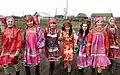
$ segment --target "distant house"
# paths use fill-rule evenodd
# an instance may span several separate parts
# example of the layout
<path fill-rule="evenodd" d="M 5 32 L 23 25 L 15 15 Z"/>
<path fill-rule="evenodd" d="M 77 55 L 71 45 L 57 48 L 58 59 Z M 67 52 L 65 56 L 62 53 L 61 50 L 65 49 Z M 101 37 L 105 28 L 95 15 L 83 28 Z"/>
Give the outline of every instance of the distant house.
<path fill-rule="evenodd" d="M 64 15 L 55 15 L 55 17 L 57 20 L 61 20 L 64 19 Z"/>
<path fill-rule="evenodd" d="M 105 23 L 108 23 L 108 19 L 111 17 L 113 17 L 113 14 L 111 13 L 92 13 L 91 16 L 91 21 L 93 21 L 93 18 L 96 17 L 104 17 L 105 21 Z"/>
<path fill-rule="evenodd" d="M 35 12 L 34 16 L 37 16 L 41 19 L 45 19 L 45 20 L 50 18 L 50 17 L 49 13 L 43 12 Z"/>
<path fill-rule="evenodd" d="M 88 19 L 87 15 L 83 13 L 79 13 L 77 16 L 72 18 L 73 21 L 82 21 L 86 19 Z"/>

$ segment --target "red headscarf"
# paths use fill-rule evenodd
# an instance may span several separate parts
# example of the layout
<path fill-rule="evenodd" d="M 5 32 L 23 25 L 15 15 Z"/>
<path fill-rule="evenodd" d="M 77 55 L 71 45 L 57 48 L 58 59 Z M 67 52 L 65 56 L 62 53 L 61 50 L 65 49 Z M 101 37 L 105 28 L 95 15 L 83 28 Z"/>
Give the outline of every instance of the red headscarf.
<path fill-rule="evenodd" d="M 36 28 L 37 26 L 34 22 L 33 16 L 29 15 L 27 16 L 26 16 L 25 20 L 26 22 L 30 22 L 33 21 L 33 24 Z M 27 25 L 25 29 L 29 28 L 28 27 Z"/>
<path fill-rule="evenodd" d="M 94 24 L 95 24 L 99 21 L 104 22 L 104 18 L 102 17 L 95 17 L 93 20 Z"/>
<path fill-rule="evenodd" d="M 30 22 L 33 21 L 33 16 L 29 15 L 27 16 L 26 16 L 25 20 L 26 22 Z"/>
<path fill-rule="evenodd" d="M 6 29 L 7 26 L 7 20 L 11 18 L 14 20 L 15 19 L 11 16 L 8 16 L 4 18 L 3 17 L 2 22 L 5 26 Z M 15 26 L 15 25 L 14 24 L 14 26 Z"/>
<path fill-rule="evenodd" d="M 54 18 L 50 18 L 48 23 L 48 27 L 50 27 L 50 23 L 55 23 L 56 25 L 56 19 Z"/>
<path fill-rule="evenodd" d="M 64 28 L 66 26 L 72 26 L 70 21 L 69 20 L 65 20 L 63 23 Z"/>

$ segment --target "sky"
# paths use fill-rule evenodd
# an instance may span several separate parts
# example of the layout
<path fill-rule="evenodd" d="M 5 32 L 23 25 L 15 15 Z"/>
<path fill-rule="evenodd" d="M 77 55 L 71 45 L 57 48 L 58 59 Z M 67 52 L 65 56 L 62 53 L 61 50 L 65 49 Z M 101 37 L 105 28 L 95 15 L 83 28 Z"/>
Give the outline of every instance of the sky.
<path fill-rule="evenodd" d="M 0 15 L 9 16 L 7 15 L 12 15 L 21 16 L 29 14 L 33 15 L 36 12 L 40 12 L 42 14 L 53 16 L 55 15 L 56 9 L 57 7 L 57 15 L 65 14 L 64 13 L 64 8 L 66 8 L 66 0 L 1 0 L 0 9 L 1 9 L 0 14 Z M 113 13 L 113 16 L 116 17 L 120 17 L 120 0 L 68 0 L 68 15 L 77 15 L 79 13 L 84 13 L 88 16 L 89 16 L 93 13 Z"/>

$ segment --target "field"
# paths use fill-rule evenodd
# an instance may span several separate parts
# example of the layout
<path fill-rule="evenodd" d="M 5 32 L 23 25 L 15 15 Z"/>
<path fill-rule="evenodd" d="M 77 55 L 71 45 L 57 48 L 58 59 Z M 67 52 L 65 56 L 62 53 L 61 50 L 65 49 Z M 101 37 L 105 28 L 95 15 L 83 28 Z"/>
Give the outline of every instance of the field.
<path fill-rule="evenodd" d="M 40 71 L 41 75 L 48 75 L 49 65 L 48 61 L 47 61 L 45 56 L 46 55 L 42 54 L 42 60 L 40 64 Z M 66 69 L 63 68 L 63 63 L 61 59 L 58 63 L 57 61 L 55 67 L 54 75 L 68 75 L 66 73 Z M 115 72 L 114 75 L 119 75 L 120 73 L 120 63 L 119 65 L 120 61 L 120 60 L 116 59 L 113 64 L 114 64 L 114 67 L 112 68 Z M 20 21 L 16 20 L 16 25 L 21 28 L 22 33 L 23 33 L 25 26 L 25 21 L 23 20 L 18 20 Z M 21 75 L 25 75 L 25 71 L 23 65 L 22 64 L 23 58 L 23 54 L 21 54 L 20 60 L 19 67 L 21 74 Z M 72 71 L 72 75 L 78 75 L 77 72 L 76 61 L 76 57 L 75 55 L 75 60 L 73 62 L 72 68 L 73 67 Z M 79 30 L 79 22 L 72 22 L 73 28 L 76 32 Z M 42 21 L 41 19 L 41 24 L 40 25 L 42 29 L 46 28 L 47 26 L 47 21 Z M 91 68 L 87 68 L 84 70 L 85 74 L 86 75 L 92 75 L 90 74 L 91 72 Z M 61 29 L 61 27 L 63 23 L 63 21 L 57 21 L 57 27 L 60 31 Z M 108 69 L 106 70 L 104 70 L 104 74 L 102 75 L 111 75 L 111 74 Z M 9 68 L 9 69 L 11 73 L 11 75 L 15 75 L 14 68 L 12 67 L 13 68 Z M 119 35 L 119 39 L 120 37 L 120 30 L 119 32 L 120 28 L 120 22 L 118 21 L 117 20 L 117 24 L 119 31 L 118 29 Z M 0 75 L 4 75 L 3 69 L 1 67 L 0 70 Z M 32 75 L 35 75 L 34 71 L 35 69 L 36 68 L 31 68 L 31 71 Z M 23 49 L 22 49 L 23 51 L 25 50 Z M 120 39 L 119 42 L 120 44 Z"/>

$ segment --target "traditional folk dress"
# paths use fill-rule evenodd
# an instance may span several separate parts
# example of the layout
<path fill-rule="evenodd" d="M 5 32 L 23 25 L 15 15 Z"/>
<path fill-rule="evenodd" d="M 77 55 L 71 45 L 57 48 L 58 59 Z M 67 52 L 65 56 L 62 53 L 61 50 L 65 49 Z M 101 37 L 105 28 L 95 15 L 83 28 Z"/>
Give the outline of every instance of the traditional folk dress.
<path fill-rule="evenodd" d="M 44 32 L 45 37 L 46 39 L 45 44 L 46 50 L 45 50 L 48 61 L 52 62 L 53 61 L 58 61 L 58 60 L 60 56 L 60 47 L 58 42 L 59 42 L 58 38 L 59 40 L 59 34 L 57 29 L 55 29 L 53 33 L 52 31 L 51 33 L 50 28 L 46 28 Z"/>
<path fill-rule="evenodd" d="M 30 66 L 28 67 L 32 66 L 35 66 L 39 64 L 40 62 L 41 57 L 40 59 L 41 50 L 42 51 L 45 44 L 44 45 L 45 41 L 44 35 L 41 29 L 39 28 L 41 27 L 36 26 L 38 27 L 34 27 L 33 30 L 29 30 L 31 29 L 29 28 L 26 29 L 24 39 L 25 37 L 25 46 L 24 61 L 24 65 L 26 66 Z"/>
<path fill-rule="evenodd" d="M 109 43 L 109 51 L 110 49 L 109 56 L 111 58 L 115 58 L 120 57 L 120 55 L 119 56 L 118 53 L 119 48 L 118 45 L 118 37 L 117 30 L 118 32 L 117 27 L 116 25 L 110 26 L 112 25 L 107 25 L 107 28 L 106 29 L 108 33 Z M 120 53 L 120 52 L 119 50 L 119 55 Z"/>
<path fill-rule="evenodd" d="M 67 32 L 63 31 L 62 32 L 62 51 L 61 51 L 63 59 L 65 63 L 64 62 L 64 67 L 67 67 L 68 65 L 67 61 L 68 62 L 72 62 L 74 57 L 74 47 L 75 39 L 74 38 L 75 32 L 71 32 L 73 33 L 69 36 L 69 34 Z"/>
<path fill-rule="evenodd" d="M 0 67 L 2 67 L 7 65 L 11 66 L 9 65 L 13 65 L 17 62 L 17 58 L 18 57 L 14 56 L 16 52 L 17 51 L 21 49 L 22 45 L 22 38 L 21 34 L 20 29 L 19 29 L 15 26 L 12 28 L 6 27 L 2 33 L 2 55 L 0 57 Z"/>
<path fill-rule="evenodd" d="M 85 34 L 84 32 L 83 36 L 78 33 L 78 37 L 77 41 L 78 49 L 79 53 L 78 51 L 77 62 L 78 69 L 79 67 L 80 69 L 83 68 L 90 66 L 90 64 L 88 63 L 90 59 L 90 57 L 86 55 L 86 47 L 88 36 L 85 37 L 85 40 L 84 38 Z"/>
<path fill-rule="evenodd" d="M 86 51 L 88 55 L 89 53 L 92 57 L 91 61 L 88 62 L 91 63 L 92 66 L 95 67 L 100 67 L 104 69 L 106 67 L 111 64 L 111 63 L 108 57 L 107 57 L 109 50 L 109 49 L 108 34 L 104 28 L 100 29 L 96 27 L 94 27 L 90 32 L 88 35 L 89 38 L 88 38 L 87 42 L 88 46 L 86 47 Z"/>

